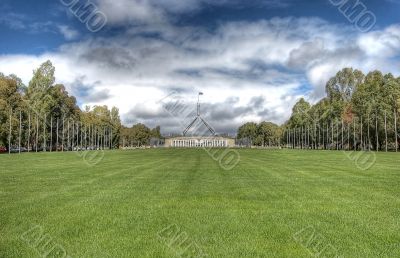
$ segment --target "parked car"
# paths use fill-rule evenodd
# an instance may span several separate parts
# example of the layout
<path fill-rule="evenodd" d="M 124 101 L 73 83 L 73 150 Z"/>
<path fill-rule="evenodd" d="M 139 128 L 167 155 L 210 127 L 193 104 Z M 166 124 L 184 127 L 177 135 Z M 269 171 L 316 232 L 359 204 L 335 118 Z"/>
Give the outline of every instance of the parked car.
<path fill-rule="evenodd" d="M 21 147 L 21 151 L 18 147 L 11 147 L 10 150 L 11 153 L 19 153 L 20 151 L 22 152 L 26 152 L 28 151 L 27 148 L 23 147 Z"/>
<path fill-rule="evenodd" d="M 0 153 L 4 153 L 8 152 L 7 148 L 5 147 L 0 147 Z"/>

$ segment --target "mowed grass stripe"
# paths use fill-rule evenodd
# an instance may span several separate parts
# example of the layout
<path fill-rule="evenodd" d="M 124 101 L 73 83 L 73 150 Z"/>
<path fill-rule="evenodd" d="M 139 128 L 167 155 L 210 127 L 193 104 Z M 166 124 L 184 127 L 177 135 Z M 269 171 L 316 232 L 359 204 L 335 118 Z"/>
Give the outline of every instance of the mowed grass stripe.
<path fill-rule="evenodd" d="M 329 152 L 278 150 L 239 150 L 242 162 L 232 171 L 225 171 L 203 150 L 188 150 L 161 149 L 157 150 L 116 151 L 106 152 L 103 160 L 97 166 L 88 167 L 84 160 L 73 153 L 55 153 L 0 156 L 0 163 L 9 169 L 0 172 L 0 257 L 38 257 L 37 253 L 19 239 L 20 234 L 34 224 L 40 225 L 74 257 L 177 257 L 176 252 L 164 244 L 157 236 L 157 232 L 172 224 L 176 224 L 203 250 L 211 257 L 311 257 L 309 250 L 294 240 L 292 235 L 309 225 L 345 257 L 400 257 L 399 217 L 400 175 L 397 155 L 393 153 L 378 153 L 376 165 L 367 171 L 361 171 L 341 152 Z"/>

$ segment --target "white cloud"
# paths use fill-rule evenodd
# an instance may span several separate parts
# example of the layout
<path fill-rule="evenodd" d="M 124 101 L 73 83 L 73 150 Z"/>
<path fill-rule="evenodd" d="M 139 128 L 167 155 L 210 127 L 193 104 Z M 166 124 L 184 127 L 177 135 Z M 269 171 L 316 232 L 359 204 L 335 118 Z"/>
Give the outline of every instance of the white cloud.
<path fill-rule="evenodd" d="M 270 20 L 254 22 L 240 22 L 224 23 L 212 33 L 196 27 L 179 27 L 169 24 L 143 25 L 138 29 L 131 27 L 124 33 L 113 37 L 88 39 L 84 41 L 66 44 L 57 51 L 39 56 L 0 56 L 0 70 L 4 73 L 17 73 L 26 82 L 30 79 L 32 70 L 47 59 L 51 59 L 56 67 L 56 74 L 58 81 L 64 83 L 70 92 L 77 96 L 82 105 L 106 104 L 119 107 L 126 123 L 144 122 L 153 126 L 160 124 L 165 132 L 178 132 L 182 129 L 170 117 L 166 117 L 158 101 L 172 91 L 177 91 L 187 100 L 190 105 L 194 105 L 196 92 L 202 91 L 206 94 L 203 99 L 205 115 L 218 132 L 233 132 L 239 124 L 248 121 L 270 120 L 281 123 L 287 119 L 296 100 L 305 95 L 314 100 L 323 97 L 325 82 L 341 68 L 349 66 L 361 69 L 365 72 L 376 69 L 398 75 L 398 62 L 394 58 L 398 53 L 395 42 L 399 26 L 394 26 L 367 34 L 360 34 L 350 27 L 339 27 L 315 18 L 275 18 Z M 142 32 L 157 32 L 159 37 L 144 37 Z M 379 56 L 373 49 L 378 49 L 386 54 Z M 303 90 L 306 85 L 312 86 L 309 92 Z M 369 40 L 370 36 L 378 40 Z"/>
<path fill-rule="evenodd" d="M 240 8 L 244 3 L 240 0 L 170 0 L 120 0 L 116 1 L 112 0 L 94 0 L 100 11 L 106 14 L 110 25 L 126 25 L 131 23 L 148 24 L 158 24 L 167 22 L 173 20 L 176 14 L 195 12 L 200 10 L 205 6 L 217 6 L 228 5 L 232 8 Z M 291 0 L 254 0 L 246 5 L 262 5 L 263 7 L 278 8 L 286 7 L 290 4 Z"/>
<path fill-rule="evenodd" d="M 66 25 L 59 25 L 58 28 L 59 29 L 61 34 L 63 35 L 66 40 L 72 40 L 76 39 L 79 35 L 79 32 L 73 29 Z"/>
<path fill-rule="evenodd" d="M 382 31 L 376 31 L 365 34 L 359 37 L 358 42 L 359 46 L 364 52 L 370 56 L 378 57 L 390 57 L 400 53 L 400 25 L 394 25 L 389 27 Z"/>

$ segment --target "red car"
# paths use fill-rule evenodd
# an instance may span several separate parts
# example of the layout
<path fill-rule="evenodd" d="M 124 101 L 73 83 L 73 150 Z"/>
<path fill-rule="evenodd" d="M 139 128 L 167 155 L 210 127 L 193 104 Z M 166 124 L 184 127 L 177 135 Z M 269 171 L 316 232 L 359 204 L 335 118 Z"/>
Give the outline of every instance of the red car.
<path fill-rule="evenodd" d="M 6 153 L 7 152 L 7 148 L 3 147 L 0 147 L 0 153 Z"/>

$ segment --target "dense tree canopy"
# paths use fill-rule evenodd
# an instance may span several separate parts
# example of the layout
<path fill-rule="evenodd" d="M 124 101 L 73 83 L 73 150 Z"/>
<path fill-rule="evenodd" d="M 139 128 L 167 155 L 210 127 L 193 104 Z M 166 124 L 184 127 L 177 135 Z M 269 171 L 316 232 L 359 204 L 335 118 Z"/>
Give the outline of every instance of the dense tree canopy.
<path fill-rule="evenodd" d="M 393 145 L 396 141 L 395 129 L 396 125 L 395 123 L 398 118 L 400 103 L 400 78 L 396 78 L 391 74 L 384 75 L 379 71 L 373 71 L 365 75 L 360 71 L 349 68 L 345 68 L 328 81 L 326 88 L 327 97 L 312 106 L 302 99 L 294 106 L 292 115 L 289 120 L 284 126 L 286 130 L 293 130 L 298 134 L 307 130 L 314 130 L 310 136 L 312 141 L 316 142 L 317 132 L 320 133 L 330 133 L 329 138 L 334 133 L 334 139 L 336 145 L 339 145 L 339 139 L 343 137 L 347 139 L 351 135 L 353 141 L 347 141 L 354 148 L 367 148 L 382 149 L 384 145 Z"/>
<path fill-rule="evenodd" d="M 278 145 L 290 142 L 297 144 L 305 144 L 309 147 L 316 148 L 321 144 L 326 148 L 345 148 L 345 143 L 347 148 L 360 149 L 381 149 L 385 146 L 393 149 L 399 139 L 396 135 L 399 129 L 398 118 L 400 111 L 400 78 L 396 78 L 391 74 L 384 75 L 379 71 L 373 71 L 365 75 L 360 71 L 350 68 L 344 68 L 328 81 L 326 85 L 326 97 L 313 105 L 302 98 L 294 105 L 291 116 L 287 122 L 280 127 L 271 123 L 263 122 L 258 125 L 254 123 L 247 123 L 238 128 L 238 139 L 248 138 L 253 145 L 263 146 L 270 145 Z"/>
<path fill-rule="evenodd" d="M 122 140 L 122 143 L 124 147 L 139 147 L 149 145 L 152 138 L 161 139 L 162 137 L 160 132 L 160 128 L 158 125 L 156 128 L 152 129 L 149 128 L 143 124 L 138 123 L 140 124 L 133 125 L 131 128 L 125 127 L 122 128 L 122 132 L 121 136 Z"/>
<path fill-rule="evenodd" d="M 0 75 L 0 146 L 4 146 L 8 145 L 8 141 L 10 124 L 10 111 L 12 110 L 18 113 L 21 111 L 25 110 L 24 102 L 22 100 L 22 96 L 19 90 L 18 83 L 13 77 L 7 77 L 1 74 Z M 13 116 L 11 119 L 12 132 L 12 136 L 16 137 L 17 133 L 18 121 Z"/>
<path fill-rule="evenodd" d="M 258 124 L 251 122 L 243 125 L 238 129 L 238 134 L 237 138 L 242 141 L 245 139 L 249 144 L 257 146 L 265 146 L 278 145 L 280 141 L 281 132 L 281 128 L 277 125 L 273 123 L 269 122 L 263 122 Z"/>
<path fill-rule="evenodd" d="M 83 112 L 77 105 L 76 98 L 68 93 L 64 85 L 60 84 L 55 84 L 56 80 L 55 75 L 55 68 L 49 60 L 34 71 L 33 76 L 27 88 L 23 83 L 21 79 L 14 75 L 6 76 L 0 73 L 0 146 L 8 146 L 8 141 L 11 140 L 11 145 L 15 145 L 17 140 L 21 140 L 23 146 L 32 146 L 36 144 L 54 146 L 61 141 L 55 137 L 64 134 L 68 131 L 68 137 L 74 132 L 73 139 L 68 139 L 68 142 L 82 140 L 84 133 L 87 138 L 89 133 L 101 142 L 105 135 L 112 137 L 113 146 L 119 146 L 121 123 L 118 109 L 114 107 L 110 110 L 105 106 L 86 107 Z M 19 137 L 20 126 L 23 131 Z M 11 139 L 9 139 L 10 133 L 10 124 L 11 126 Z M 19 122 L 21 115 L 21 125 Z"/>

